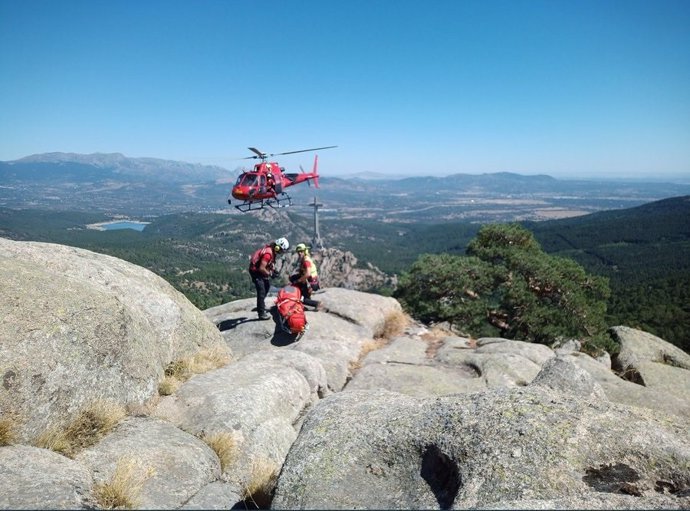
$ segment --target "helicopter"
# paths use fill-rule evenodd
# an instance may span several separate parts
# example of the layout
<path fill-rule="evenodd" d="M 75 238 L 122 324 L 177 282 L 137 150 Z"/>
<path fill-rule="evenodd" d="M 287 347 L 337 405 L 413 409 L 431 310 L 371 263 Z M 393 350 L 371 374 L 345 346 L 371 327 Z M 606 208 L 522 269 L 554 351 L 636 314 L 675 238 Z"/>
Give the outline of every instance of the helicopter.
<path fill-rule="evenodd" d="M 278 162 L 271 162 L 267 161 L 270 157 L 334 148 L 338 146 L 328 146 L 323 147 L 269 154 L 252 147 L 247 148 L 256 154 L 242 159 L 260 159 L 261 161 L 255 164 L 252 170 L 241 173 L 238 177 L 228 197 L 228 204 L 232 204 L 232 198 L 243 202 L 234 206 L 240 211 L 245 212 L 262 209 L 267 206 L 274 208 L 292 206 L 291 198 L 284 190 L 289 187 L 300 183 L 314 181 L 314 185 L 318 188 L 318 155 L 315 156 L 312 172 L 308 173 L 301 169 L 302 173 L 286 173 L 284 168 L 279 166 Z"/>

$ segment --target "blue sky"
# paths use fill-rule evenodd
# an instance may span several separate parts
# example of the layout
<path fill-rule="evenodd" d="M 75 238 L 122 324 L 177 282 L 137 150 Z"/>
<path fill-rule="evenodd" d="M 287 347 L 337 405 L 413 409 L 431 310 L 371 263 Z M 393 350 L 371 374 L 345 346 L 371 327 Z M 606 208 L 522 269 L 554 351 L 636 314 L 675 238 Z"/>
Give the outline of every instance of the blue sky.
<path fill-rule="evenodd" d="M 172 159 L 237 168 L 250 145 L 272 153 L 336 144 L 340 147 L 319 153 L 321 173 L 338 175 L 365 171 L 410 175 L 512 171 L 527 174 L 546 173 L 560 178 L 657 176 L 690 178 L 690 0 L 594 1 L 346 0 L 177 0 L 0 0 L 0 160 L 6 161 L 41 152 L 121 152 L 128 156 Z M 280 157 L 286 167 L 311 164 L 310 154 Z"/>

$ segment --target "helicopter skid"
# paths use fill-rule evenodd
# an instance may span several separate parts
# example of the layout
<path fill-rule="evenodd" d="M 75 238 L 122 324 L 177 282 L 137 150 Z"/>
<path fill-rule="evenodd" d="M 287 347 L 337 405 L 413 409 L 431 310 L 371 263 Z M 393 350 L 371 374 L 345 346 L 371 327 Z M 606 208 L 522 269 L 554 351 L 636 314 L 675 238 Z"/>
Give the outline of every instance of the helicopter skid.
<path fill-rule="evenodd" d="M 288 194 L 282 193 L 280 196 L 272 199 L 266 199 L 265 204 L 273 208 L 287 207 L 292 205 L 291 198 Z"/>
<path fill-rule="evenodd" d="M 235 208 L 242 212 L 256 211 L 257 210 L 263 209 L 267 206 L 274 208 L 279 208 L 292 206 L 291 197 L 284 192 L 280 197 L 258 200 L 260 201 L 246 201 L 241 204 L 235 206 Z"/>

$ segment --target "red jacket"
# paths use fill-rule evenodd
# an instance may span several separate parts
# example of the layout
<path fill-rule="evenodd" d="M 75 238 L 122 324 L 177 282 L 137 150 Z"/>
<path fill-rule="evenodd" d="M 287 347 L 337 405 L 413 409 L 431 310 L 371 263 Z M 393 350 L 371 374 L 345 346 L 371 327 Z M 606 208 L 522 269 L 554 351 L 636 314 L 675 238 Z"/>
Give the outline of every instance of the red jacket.
<path fill-rule="evenodd" d="M 275 260 L 272 245 L 269 244 L 255 251 L 250 260 L 249 271 L 255 273 L 260 271 L 261 263 L 262 261 L 266 261 L 266 269 L 268 273 L 266 276 L 269 277 L 273 270 Z"/>

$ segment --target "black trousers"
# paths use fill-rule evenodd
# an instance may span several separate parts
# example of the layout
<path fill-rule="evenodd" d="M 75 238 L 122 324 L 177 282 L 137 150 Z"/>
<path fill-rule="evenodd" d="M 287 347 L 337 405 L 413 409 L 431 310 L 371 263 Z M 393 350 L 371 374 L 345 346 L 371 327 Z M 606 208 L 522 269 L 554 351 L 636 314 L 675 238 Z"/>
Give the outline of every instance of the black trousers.
<path fill-rule="evenodd" d="M 317 282 L 313 287 L 309 284 L 305 282 L 299 283 L 296 282 L 300 275 L 294 275 L 290 277 L 291 283 L 300 289 L 302 296 L 302 302 L 306 305 L 316 307 L 318 306 L 320 302 L 311 299 L 310 297 L 313 291 L 319 290 L 319 286 Z"/>
<path fill-rule="evenodd" d="M 257 311 L 258 315 L 262 315 L 266 312 L 265 299 L 270 289 L 270 282 L 269 278 L 258 272 L 250 272 L 250 275 L 255 286 L 257 299 Z"/>

